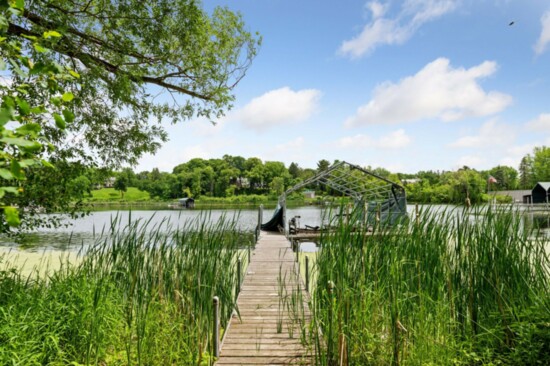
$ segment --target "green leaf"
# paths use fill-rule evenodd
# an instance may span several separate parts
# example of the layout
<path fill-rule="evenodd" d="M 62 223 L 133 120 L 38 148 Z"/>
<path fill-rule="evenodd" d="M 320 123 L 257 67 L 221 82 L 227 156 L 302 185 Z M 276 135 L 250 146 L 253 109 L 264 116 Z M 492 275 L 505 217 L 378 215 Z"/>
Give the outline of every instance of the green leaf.
<path fill-rule="evenodd" d="M 27 76 L 27 74 L 22 70 L 21 69 L 19 65 L 18 65 L 14 59 L 11 59 L 9 60 L 13 67 L 13 68 L 18 75 L 23 78 L 26 78 Z"/>
<path fill-rule="evenodd" d="M 44 53 L 48 51 L 48 49 L 44 47 L 37 43 L 34 44 L 34 49 L 38 52 L 40 53 Z"/>
<path fill-rule="evenodd" d="M 80 78 L 80 74 L 72 70 L 69 70 L 70 75 L 71 75 L 76 78 Z"/>
<path fill-rule="evenodd" d="M 37 163 L 37 160 L 31 159 L 26 159 L 19 161 L 19 163 L 22 168 L 26 168 Z"/>
<path fill-rule="evenodd" d="M 16 0 L 14 6 L 16 8 L 22 10 L 24 9 L 24 0 Z"/>
<path fill-rule="evenodd" d="M 18 97 L 17 96 L 16 101 L 19 107 L 21 114 L 25 116 L 29 114 L 31 109 L 30 106 L 27 101 Z"/>
<path fill-rule="evenodd" d="M 38 39 L 36 36 L 30 35 L 22 34 L 23 37 L 30 40 L 35 41 Z"/>
<path fill-rule="evenodd" d="M 2 179 L 9 180 L 13 179 L 13 177 L 12 173 L 8 170 L 4 168 L 0 168 L 0 176 Z"/>
<path fill-rule="evenodd" d="M 50 102 L 56 106 L 60 106 L 61 104 L 61 99 L 57 97 L 52 97 L 51 99 L 50 97 Z"/>
<path fill-rule="evenodd" d="M 8 122 L 14 119 L 12 113 L 10 109 L 6 108 L 1 108 L 0 111 L 0 125 L 4 125 Z"/>
<path fill-rule="evenodd" d="M 55 169 L 55 166 L 46 160 L 42 159 L 44 160 L 41 160 L 42 165 L 49 168 Z"/>
<path fill-rule="evenodd" d="M 45 108 L 43 107 L 45 106 L 37 106 L 39 107 L 35 107 L 31 109 L 31 113 L 36 114 L 41 114 L 46 112 Z"/>
<path fill-rule="evenodd" d="M 15 178 L 19 180 L 23 180 L 25 178 L 24 173 L 21 166 L 18 161 L 14 160 L 12 160 L 11 163 L 11 172 Z"/>
<path fill-rule="evenodd" d="M 19 192 L 17 188 L 12 186 L 6 186 L 4 187 L 0 187 L 0 190 L 2 190 L 9 193 L 18 194 Z"/>
<path fill-rule="evenodd" d="M 53 116 L 57 127 L 60 129 L 64 130 L 66 127 L 66 123 L 62 116 L 56 113 L 54 113 Z"/>
<path fill-rule="evenodd" d="M 41 130 L 41 126 L 37 123 L 29 123 L 19 127 L 15 130 L 18 134 L 23 135 L 28 135 L 37 136 L 38 134 Z"/>
<path fill-rule="evenodd" d="M 63 94 L 62 99 L 63 101 L 68 102 L 72 101 L 74 98 L 74 96 L 72 92 L 67 92 Z"/>
<path fill-rule="evenodd" d="M 71 123 L 74 121 L 75 117 L 74 113 L 71 111 L 67 109 L 64 109 L 62 112 L 64 118 L 67 123 Z"/>
<path fill-rule="evenodd" d="M 47 39 L 47 38 L 54 37 L 60 37 L 62 36 L 59 32 L 55 31 L 47 31 L 43 33 L 43 37 Z"/>
<path fill-rule="evenodd" d="M 11 206 L 7 206 L 5 207 L 4 208 L 4 212 L 7 224 L 10 226 L 19 226 L 20 224 L 19 212 L 18 212 L 17 208 Z"/>
<path fill-rule="evenodd" d="M 5 34 L 8 29 L 9 25 L 8 19 L 2 14 L 0 14 L 0 33 Z"/>
<path fill-rule="evenodd" d="M 3 142 L 7 144 L 14 145 L 15 145 L 22 148 L 31 149 L 33 150 L 38 149 L 42 146 L 41 145 L 40 143 L 36 141 L 31 141 L 26 139 L 14 137 L 4 137 L 0 139 L 0 142 Z"/>

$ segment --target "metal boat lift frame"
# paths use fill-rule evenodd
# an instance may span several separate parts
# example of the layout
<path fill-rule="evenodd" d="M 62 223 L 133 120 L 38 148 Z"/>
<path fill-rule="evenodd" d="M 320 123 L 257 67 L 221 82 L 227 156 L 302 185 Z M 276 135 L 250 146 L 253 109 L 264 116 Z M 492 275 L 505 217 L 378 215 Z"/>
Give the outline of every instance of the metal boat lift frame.
<path fill-rule="evenodd" d="M 341 161 L 334 164 L 327 169 L 285 191 L 278 199 L 279 206 L 283 209 L 283 221 L 285 234 L 287 233 L 286 200 L 287 196 L 311 184 L 318 183 L 331 188 L 354 199 L 355 205 L 378 204 L 385 202 L 395 201 L 399 210 L 398 214 L 406 215 L 406 195 L 404 187 L 398 184 L 358 166 L 345 161 Z"/>

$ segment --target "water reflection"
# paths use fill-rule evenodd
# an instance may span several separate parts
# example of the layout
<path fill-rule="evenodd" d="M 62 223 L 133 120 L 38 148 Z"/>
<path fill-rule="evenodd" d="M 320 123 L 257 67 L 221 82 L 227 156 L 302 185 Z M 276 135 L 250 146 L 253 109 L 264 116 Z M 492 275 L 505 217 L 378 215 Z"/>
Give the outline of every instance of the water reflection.
<path fill-rule="evenodd" d="M 532 212 L 524 214 L 524 224 L 526 229 L 531 231 L 537 231 L 546 236 L 550 238 L 550 213 L 538 213 Z"/>
<path fill-rule="evenodd" d="M 68 226 L 55 229 L 42 229 L 36 232 L 26 233 L 16 238 L 0 237 L 0 247 L 16 247 L 30 251 L 36 251 L 45 249 L 66 250 L 76 251 L 83 247 L 92 244 L 104 232 L 109 232 L 113 222 L 118 222 L 118 227 L 123 227 L 130 222 L 140 221 L 148 224 L 148 229 L 153 230 L 160 226 L 163 230 L 176 229 L 184 226 L 190 221 L 200 219 L 211 223 L 216 222 L 223 217 L 228 220 L 236 220 L 238 229 L 244 231 L 253 231 L 258 223 L 258 209 L 222 209 L 200 210 L 169 210 L 163 205 L 160 210 L 158 206 L 150 206 L 130 211 L 126 210 L 116 210 L 94 211 L 90 215 L 72 220 L 65 220 Z M 288 207 L 287 212 L 287 220 L 295 216 L 300 216 L 300 225 L 319 226 L 323 227 L 328 221 L 328 214 L 337 210 L 316 206 L 305 206 L 303 207 Z M 540 229 L 550 238 L 550 212 L 539 213 L 533 212 L 524 212 L 525 228 Z M 419 210 L 429 210 L 435 213 L 451 210 L 457 214 L 463 212 L 463 208 L 449 205 L 420 205 Z M 317 251 L 314 242 L 302 243 L 302 251 Z M 267 222 L 272 215 L 272 209 L 264 209 L 263 222 Z M 408 205 L 408 211 L 411 218 L 415 216 L 415 205 Z"/>

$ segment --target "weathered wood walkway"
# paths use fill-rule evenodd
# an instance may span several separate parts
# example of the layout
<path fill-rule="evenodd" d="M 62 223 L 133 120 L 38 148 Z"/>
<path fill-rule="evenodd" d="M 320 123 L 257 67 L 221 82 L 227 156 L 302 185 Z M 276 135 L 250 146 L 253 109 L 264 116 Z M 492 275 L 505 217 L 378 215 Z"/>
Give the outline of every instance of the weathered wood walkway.
<path fill-rule="evenodd" d="M 306 294 L 301 283 L 294 254 L 286 237 L 278 233 L 261 232 L 260 237 L 245 276 L 237 303 L 239 315 L 234 314 L 223 340 L 220 357 L 215 365 L 308 365 L 312 363 L 311 353 L 305 345 L 309 323 L 310 314 L 306 299 Z"/>

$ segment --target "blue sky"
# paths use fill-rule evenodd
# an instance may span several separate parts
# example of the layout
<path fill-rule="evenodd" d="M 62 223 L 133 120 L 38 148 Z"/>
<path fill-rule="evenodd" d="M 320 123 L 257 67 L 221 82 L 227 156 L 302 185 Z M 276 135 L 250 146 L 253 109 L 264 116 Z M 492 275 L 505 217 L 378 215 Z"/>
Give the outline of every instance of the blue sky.
<path fill-rule="evenodd" d="M 391 171 L 412 173 L 422 170 L 453 170 L 465 165 L 478 169 L 487 169 L 502 164 L 517 168 L 522 157 L 536 146 L 550 146 L 550 3 L 546 0 L 403 0 L 399 1 L 257 0 L 203 1 L 208 11 L 218 4 L 242 13 L 249 31 L 258 31 L 263 37 L 262 46 L 247 75 L 235 89 L 237 99 L 234 108 L 214 126 L 205 120 L 198 119 L 168 127 L 170 141 L 154 156 L 145 156 L 135 170 L 141 171 L 158 167 L 165 172 L 192 158 L 220 158 L 226 154 L 280 161 L 287 165 L 294 161 L 304 168 L 314 168 L 319 160 L 344 160 L 364 166 L 383 167 Z"/>

